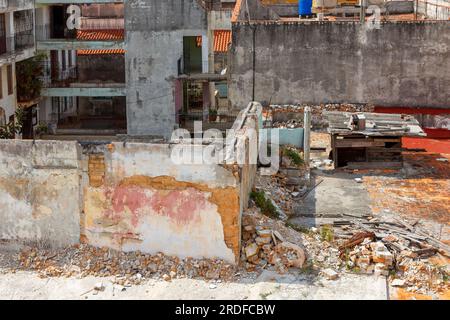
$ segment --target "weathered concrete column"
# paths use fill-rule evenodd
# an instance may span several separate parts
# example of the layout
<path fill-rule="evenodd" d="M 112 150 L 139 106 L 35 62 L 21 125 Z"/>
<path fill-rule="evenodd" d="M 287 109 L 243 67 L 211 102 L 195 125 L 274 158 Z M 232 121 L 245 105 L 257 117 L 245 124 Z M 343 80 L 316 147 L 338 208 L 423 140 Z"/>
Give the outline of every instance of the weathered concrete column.
<path fill-rule="evenodd" d="M 214 19 L 212 11 L 208 11 L 208 25 L 207 36 L 209 40 L 208 45 L 208 72 L 210 73 L 214 73 L 214 63 L 215 65 L 214 56 L 214 26 L 213 19 Z M 209 82 L 210 105 L 211 109 L 215 109 L 216 108 L 215 97 L 215 83 L 213 82 Z"/>
<path fill-rule="evenodd" d="M 310 107 L 305 107 L 304 114 L 304 160 L 307 166 L 309 167 L 310 163 L 310 140 L 311 120 L 311 111 Z"/>

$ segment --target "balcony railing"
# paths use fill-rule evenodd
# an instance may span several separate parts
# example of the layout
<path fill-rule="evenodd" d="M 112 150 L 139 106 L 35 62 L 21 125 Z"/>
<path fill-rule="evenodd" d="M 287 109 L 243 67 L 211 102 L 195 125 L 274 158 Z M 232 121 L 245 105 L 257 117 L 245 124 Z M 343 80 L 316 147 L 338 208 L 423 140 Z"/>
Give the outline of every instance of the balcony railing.
<path fill-rule="evenodd" d="M 13 9 L 26 8 L 30 8 L 30 10 L 33 6 L 33 0 L 0 0 L 0 10 L 5 10 L 9 8 Z"/>
<path fill-rule="evenodd" d="M 52 26 L 48 24 L 44 25 L 40 25 L 36 26 L 36 40 L 39 41 L 43 41 L 51 39 L 76 39 L 77 31 L 76 29 L 69 30 L 66 26 Z"/>
<path fill-rule="evenodd" d="M 11 37 L 0 37 L 0 55 L 17 53 L 24 50 L 28 48 L 32 48 L 34 45 L 34 37 L 32 31 L 18 33 Z"/>
<path fill-rule="evenodd" d="M 14 42 L 15 50 L 23 50 L 34 46 L 34 37 L 33 30 L 28 30 L 28 31 L 16 33 L 14 36 Z"/>

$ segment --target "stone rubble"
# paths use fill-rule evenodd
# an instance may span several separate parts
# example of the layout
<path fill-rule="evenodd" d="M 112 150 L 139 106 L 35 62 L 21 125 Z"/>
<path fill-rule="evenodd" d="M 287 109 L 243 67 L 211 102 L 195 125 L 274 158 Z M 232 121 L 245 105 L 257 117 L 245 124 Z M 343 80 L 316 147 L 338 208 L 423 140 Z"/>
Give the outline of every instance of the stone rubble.
<path fill-rule="evenodd" d="M 168 281 L 179 278 L 204 278 L 210 280 L 224 279 L 222 280 L 232 280 L 238 268 L 221 260 L 215 260 L 171 257 L 160 253 L 153 255 L 137 252 L 120 252 L 106 248 L 97 248 L 83 244 L 57 250 L 40 250 L 33 248 L 24 249 L 18 255 L 18 265 L 11 271 L 24 270 L 33 270 L 38 272 L 40 277 L 85 277 L 90 276 L 109 277 L 113 275 L 115 284 L 125 286 L 136 285 L 150 278 L 162 279 Z"/>
<path fill-rule="evenodd" d="M 359 112 L 373 112 L 373 106 L 352 104 L 323 104 L 319 105 L 271 105 L 264 110 L 268 113 L 299 113 L 303 114 L 305 106 L 309 106 L 311 108 L 312 118 L 312 125 L 314 129 L 323 129 L 328 127 L 328 123 L 324 119 L 322 115 L 324 110 L 325 111 Z M 290 119 L 286 121 L 273 121 L 270 127 L 283 128 L 303 128 L 303 116 L 300 115 L 294 119 Z"/>
<path fill-rule="evenodd" d="M 400 252 L 394 250 L 390 250 L 384 243 L 397 243 L 400 247 L 400 239 L 394 235 L 390 235 L 378 241 L 366 238 L 359 244 L 350 249 L 346 248 L 345 252 L 341 251 L 340 257 L 347 269 L 360 273 L 389 277 L 392 287 L 405 287 L 407 291 L 422 294 L 440 294 L 450 290 L 450 285 L 448 282 L 450 271 L 448 267 L 444 268 L 435 265 L 426 258 L 421 258 L 411 250 L 404 250 Z"/>

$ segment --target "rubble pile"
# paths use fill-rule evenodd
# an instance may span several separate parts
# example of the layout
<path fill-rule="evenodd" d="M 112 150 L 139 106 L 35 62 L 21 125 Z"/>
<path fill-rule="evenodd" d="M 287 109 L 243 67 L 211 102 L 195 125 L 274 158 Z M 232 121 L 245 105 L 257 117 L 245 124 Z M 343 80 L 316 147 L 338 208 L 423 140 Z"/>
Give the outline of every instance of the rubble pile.
<path fill-rule="evenodd" d="M 326 128 L 328 126 L 327 121 L 325 121 L 322 115 L 323 110 L 324 111 L 359 112 L 373 112 L 373 106 L 356 104 L 323 104 L 319 105 L 271 105 L 264 110 L 269 114 L 271 113 L 273 117 L 271 127 L 282 128 L 299 128 L 303 127 L 303 113 L 306 106 L 311 107 L 312 123 L 314 129 Z M 293 115 L 288 117 L 282 117 L 279 119 L 275 114 L 279 114 L 282 113 L 293 113 L 291 114 L 301 113 L 297 116 Z"/>
<path fill-rule="evenodd" d="M 361 244 L 355 247 L 349 252 L 341 252 L 341 258 L 345 259 L 347 268 L 349 268 L 362 273 L 379 275 L 385 276 L 389 276 L 389 269 L 394 265 L 394 257 L 382 242 L 374 242 L 369 238 L 365 238 Z"/>
<path fill-rule="evenodd" d="M 285 220 L 294 214 L 295 204 L 296 199 L 306 192 L 307 188 L 303 187 L 287 186 L 286 184 L 287 176 L 280 172 L 274 176 L 261 176 L 257 178 L 257 184 L 255 189 L 259 191 L 263 191 L 266 197 L 272 201 L 277 208 L 278 214 L 280 219 Z"/>
<path fill-rule="evenodd" d="M 277 128 L 289 128 L 287 129 L 302 128 L 303 126 L 303 121 L 298 120 L 294 119 L 291 119 L 286 121 L 280 122 L 273 122 L 272 127 Z"/>
<path fill-rule="evenodd" d="M 270 105 L 269 110 L 277 112 L 299 112 L 303 114 L 305 107 L 310 107 L 311 111 L 313 115 L 321 116 L 323 111 L 328 111 L 351 112 L 371 112 L 374 110 L 373 106 L 361 104 L 353 104 L 344 103 L 340 104 L 331 104 L 309 105 Z"/>
<path fill-rule="evenodd" d="M 298 148 L 291 146 L 283 146 L 281 152 L 280 170 L 275 174 L 270 176 L 266 176 L 258 174 L 255 185 L 255 189 L 259 191 L 263 191 L 267 197 L 272 201 L 279 211 L 279 215 L 282 220 L 285 220 L 294 214 L 295 203 L 307 192 L 310 178 L 309 174 L 309 170 L 303 161 L 303 153 Z M 288 155 L 284 153 L 289 152 L 292 154 L 299 156 L 294 160 Z"/>
<path fill-rule="evenodd" d="M 75 246 L 55 251 L 28 249 L 21 251 L 19 255 L 19 270 L 36 270 L 41 277 L 81 277 L 92 276 L 107 277 L 114 276 L 117 284 L 125 286 L 139 284 L 147 278 L 159 278 L 167 281 L 178 278 L 197 278 L 231 280 L 236 272 L 236 267 L 221 260 L 212 260 L 187 258 L 183 259 L 167 256 L 161 253 L 154 255 L 145 254 L 140 252 L 120 252 L 106 248 L 97 248 L 86 245 Z"/>
<path fill-rule="evenodd" d="M 389 276 L 392 286 L 397 287 L 405 287 L 407 291 L 417 293 L 426 294 L 430 294 L 442 293 L 450 289 L 450 286 L 447 280 L 450 274 L 449 268 L 440 268 L 429 261 L 426 257 L 435 253 L 430 248 L 415 250 L 406 247 L 407 242 L 403 239 L 392 234 L 386 236 L 382 239 L 378 241 L 375 233 L 368 231 L 362 231 L 356 233 L 339 247 L 341 260 L 345 262 L 346 268 L 358 273 L 373 274 L 380 276 Z M 402 249 L 397 250 L 393 247 Z"/>
<path fill-rule="evenodd" d="M 298 245 L 286 240 L 279 231 L 271 229 L 266 225 L 259 224 L 261 221 L 270 222 L 270 218 L 263 219 L 256 213 L 244 215 L 243 219 L 242 250 L 241 259 L 247 271 L 254 271 L 258 269 L 273 269 L 282 274 L 288 272 L 289 268 L 302 268 L 306 260 L 306 255 L 304 250 Z"/>

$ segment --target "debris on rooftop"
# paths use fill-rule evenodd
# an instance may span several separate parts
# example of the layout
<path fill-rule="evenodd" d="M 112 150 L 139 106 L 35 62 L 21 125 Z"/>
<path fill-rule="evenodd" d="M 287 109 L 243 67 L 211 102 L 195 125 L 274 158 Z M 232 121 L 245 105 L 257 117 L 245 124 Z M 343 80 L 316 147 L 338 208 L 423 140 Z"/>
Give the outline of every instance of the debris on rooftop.
<path fill-rule="evenodd" d="M 396 114 L 361 113 L 339 112 L 327 112 L 323 113 L 329 124 L 328 132 L 331 134 L 331 144 L 333 159 L 336 167 L 346 167 L 354 169 L 373 168 L 398 168 L 403 166 L 403 161 L 402 152 L 406 150 L 402 146 L 402 137 L 409 136 L 426 136 L 418 122 L 413 116 Z"/>

